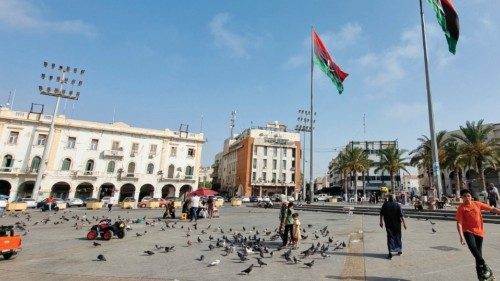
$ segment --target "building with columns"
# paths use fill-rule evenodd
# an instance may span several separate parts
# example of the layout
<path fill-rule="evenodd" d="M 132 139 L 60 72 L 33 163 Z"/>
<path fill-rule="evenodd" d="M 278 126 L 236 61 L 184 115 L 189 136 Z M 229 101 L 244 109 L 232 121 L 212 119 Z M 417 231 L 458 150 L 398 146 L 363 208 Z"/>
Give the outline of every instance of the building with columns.
<path fill-rule="evenodd" d="M 56 117 L 54 135 L 48 157 L 47 166 L 41 181 L 40 198 L 51 196 L 65 198 L 77 198 L 112 196 L 121 201 L 126 197 L 134 197 L 139 200 L 145 196 L 163 197 L 168 196 L 181 196 L 190 191 L 197 189 L 202 147 L 205 141 L 203 134 L 174 131 L 168 129 L 160 130 L 133 127 L 121 122 L 111 124 L 69 119 L 61 115 Z M 52 116 L 43 114 L 14 111 L 4 107 L 0 109 L 0 194 L 9 195 L 11 201 L 19 197 L 31 197 L 36 177 L 46 141 Z"/>
<path fill-rule="evenodd" d="M 277 194 L 295 195 L 300 192 L 301 184 L 301 156 L 300 133 L 288 131 L 286 126 L 276 122 L 263 127 L 248 128 L 234 138 L 229 138 L 224 141 L 223 151 L 217 155 L 214 165 L 215 178 L 220 186 L 220 194 L 228 196 L 261 196 Z"/>

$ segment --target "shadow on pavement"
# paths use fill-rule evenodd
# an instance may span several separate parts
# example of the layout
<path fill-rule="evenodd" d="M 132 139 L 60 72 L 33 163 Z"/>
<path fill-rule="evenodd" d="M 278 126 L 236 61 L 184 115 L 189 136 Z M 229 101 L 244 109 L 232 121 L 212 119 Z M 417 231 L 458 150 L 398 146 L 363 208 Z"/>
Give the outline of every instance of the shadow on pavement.
<path fill-rule="evenodd" d="M 334 255 L 351 256 L 357 256 L 370 257 L 374 258 L 387 259 L 387 253 L 355 253 L 337 252 L 333 252 L 330 254 Z"/>

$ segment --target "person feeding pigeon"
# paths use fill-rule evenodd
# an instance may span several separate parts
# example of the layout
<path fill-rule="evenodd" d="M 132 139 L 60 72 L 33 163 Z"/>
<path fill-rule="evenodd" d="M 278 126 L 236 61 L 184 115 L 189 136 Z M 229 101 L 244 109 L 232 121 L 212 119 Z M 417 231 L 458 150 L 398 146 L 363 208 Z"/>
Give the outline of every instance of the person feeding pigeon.
<path fill-rule="evenodd" d="M 491 270 L 487 265 L 482 256 L 482 246 L 484 234 L 483 224 L 482 211 L 489 211 L 496 214 L 500 214 L 500 209 L 488 205 L 484 203 L 472 200 L 471 192 L 464 188 L 460 193 L 463 203 L 458 208 L 456 213 L 457 229 L 460 239 L 460 243 L 463 245 L 467 244 L 470 251 L 475 258 L 477 275 L 479 280 L 489 280 L 494 276 Z"/>
<path fill-rule="evenodd" d="M 387 195 L 387 201 L 382 205 L 380 213 L 380 227 L 383 228 L 385 222 L 385 226 L 387 234 L 387 243 L 389 255 L 388 253 L 387 259 L 392 259 L 392 253 L 396 251 L 398 255 L 402 255 L 402 240 L 401 223 L 406 230 L 406 224 L 404 218 L 402 209 L 398 203 L 394 202 L 394 198 L 392 194 Z"/>

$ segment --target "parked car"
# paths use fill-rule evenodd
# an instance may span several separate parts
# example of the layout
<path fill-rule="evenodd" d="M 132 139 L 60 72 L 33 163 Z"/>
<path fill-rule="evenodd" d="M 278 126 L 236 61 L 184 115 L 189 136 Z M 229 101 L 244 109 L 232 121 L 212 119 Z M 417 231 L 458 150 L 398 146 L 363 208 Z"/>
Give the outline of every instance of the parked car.
<path fill-rule="evenodd" d="M 107 205 L 109 202 L 111 198 L 111 196 L 106 196 L 102 197 L 101 201 L 102 203 Z"/>
<path fill-rule="evenodd" d="M 262 201 L 267 202 L 271 202 L 271 200 L 269 196 L 264 196 L 262 199 Z"/>
<path fill-rule="evenodd" d="M 70 207 L 77 206 L 75 207 L 80 207 L 84 205 L 84 203 L 82 199 L 78 198 L 73 198 L 69 199 L 70 198 L 66 199 L 67 206 Z"/>
<path fill-rule="evenodd" d="M 7 202 L 8 204 L 8 198 L 9 198 L 8 196 L 0 195 L 0 208 L 6 208 Z"/>
<path fill-rule="evenodd" d="M 263 199 L 259 196 L 251 196 L 250 198 L 250 202 L 261 202 L 262 200 Z"/>
<path fill-rule="evenodd" d="M 326 194 L 319 194 L 314 196 L 314 200 L 315 202 L 320 201 L 326 201 L 331 198 L 333 197 Z"/>
<path fill-rule="evenodd" d="M 83 206 L 86 206 L 87 202 L 88 203 L 100 202 L 100 200 L 96 198 L 89 197 L 89 198 L 84 199 L 83 202 Z"/>
<path fill-rule="evenodd" d="M 153 198 L 150 196 L 146 196 L 142 198 L 141 202 L 139 202 L 137 206 L 140 208 L 142 208 L 146 207 L 146 204 L 151 201 L 154 202 L 159 202 L 159 206 L 163 208 L 164 207 L 171 201 L 161 198 Z"/>
<path fill-rule="evenodd" d="M 295 198 L 291 196 L 288 196 L 288 202 L 294 202 L 295 200 Z"/>
<path fill-rule="evenodd" d="M 246 196 L 242 196 L 241 199 L 241 200 L 243 203 L 247 203 L 250 202 L 250 198 Z"/>
<path fill-rule="evenodd" d="M 136 199 L 133 197 L 125 197 L 122 202 L 136 202 Z"/>
<path fill-rule="evenodd" d="M 23 202 L 27 203 L 27 208 L 36 208 L 37 204 L 38 203 L 34 200 L 36 199 L 30 198 L 21 198 L 16 201 L 18 202 Z"/>
<path fill-rule="evenodd" d="M 43 199 L 43 200 L 36 203 L 36 208 L 41 208 L 47 203 L 47 199 L 49 198 L 47 198 Z M 66 202 L 61 198 L 52 198 L 54 199 L 54 203 L 57 204 L 61 204 L 61 203 L 65 204 Z"/>

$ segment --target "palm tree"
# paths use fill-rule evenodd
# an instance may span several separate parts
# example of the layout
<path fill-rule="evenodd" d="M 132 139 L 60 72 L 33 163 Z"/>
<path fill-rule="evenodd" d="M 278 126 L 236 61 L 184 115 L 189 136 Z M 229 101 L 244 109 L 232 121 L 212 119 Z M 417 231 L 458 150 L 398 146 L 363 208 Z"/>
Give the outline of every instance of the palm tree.
<path fill-rule="evenodd" d="M 355 188 L 356 197 L 358 192 L 357 188 L 356 179 L 357 173 L 362 173 L 363 181 L 363 194 L 365 194 L 365 182 L 364 173 L 368 171 L 372 164 L 372 161 L 368 159 L 368 154 L 361 148 L 353 148 L 346 150 L 346 158 L 347 164 L 349 171 L 353 173 L 353 180 Z"/>
<path fill-rule="evenodd" d="M 388 171 L 390 175 L 391 181 L 391 186 L 393 190 L 393 193 L 395 193 L 395 174 L 401 170 L 405 171 L 405 172 L 409 173 L 406 167 L 410 165 L 408 162 L 405 162 L 406 158 L 402 156 L 407 150 L 399 150 L 396 146 L 392 145 L 388 147 L 379 151 L 380 160 L 374 163 L 375 167 L 376 167 L 375 172 L 376 173 L 380 171 Z"/>
<path fill-rule="evenodd" d="M 416 140 L 420 141 L 420 145 L 414 150 L 409 153 L 409 155 L 413 155 L 410 160 L 410 166 L 416 166 L 420 169 L 426 171 L 429 181 L 429 187 L 433 187 L 432 176 L 431 174 L 433 161 L 432 160 L 432 148 L 431 139 L 424 135 Z M 444 165 L 446 154 L 444 147 L 450 140 L 449 138 L 446 138 L 447 131 L 443 130 L 436 135 L 436 139 L 438 151 L 438 155 L 440 166 Z"/>
<path fill-rule="evenodd" d="M 476 123 L 467 121 L 465 127 L 460 125 L 461 134 L 451 134 L 454 138 L 460 141 L 463 149 L 463 156 L 467 158 L 471 161 L 471 166 L 477 168 L 480 177 L 480 181 L 483 192 L 486 192 L 486 185 L 484 175 L 484 170 L 485 166 L 497 167 L 495 165 L 499 162 L 500 152 L 500 144 L 498 139 L 493 137 L 489 138 L 493 130 L 492 126 L 483 125 L 483 118 Z"/>
<path fill-rule="evenodd" d="M 459 173 L 466 164 L 467 160 L 462 153 L 462 148 L 457 141 L 454 140 L 447 143 L 444 147 L 446 157 L 445 155 L 444 167 L 448 169 L 453 171 L 454 175 L 454 180 L 456 184 L 456 196 L 459 197 L 460 190 L 461 184 L 459 178 Z"/>
<path fill-rule="evenodd" d="M 348 201 L 347 200 L 347 190 L 348 186 L 347 185 L 347 181 L 349 170 L 347 159 L 346 155 L 342 152 L 340 152 L 337 157 L 337 161 L 334 165 L 334 172 L 338 174 L 342 175 L 342 184 L 344 191 L 345 196 L 344 200 Z"/>

